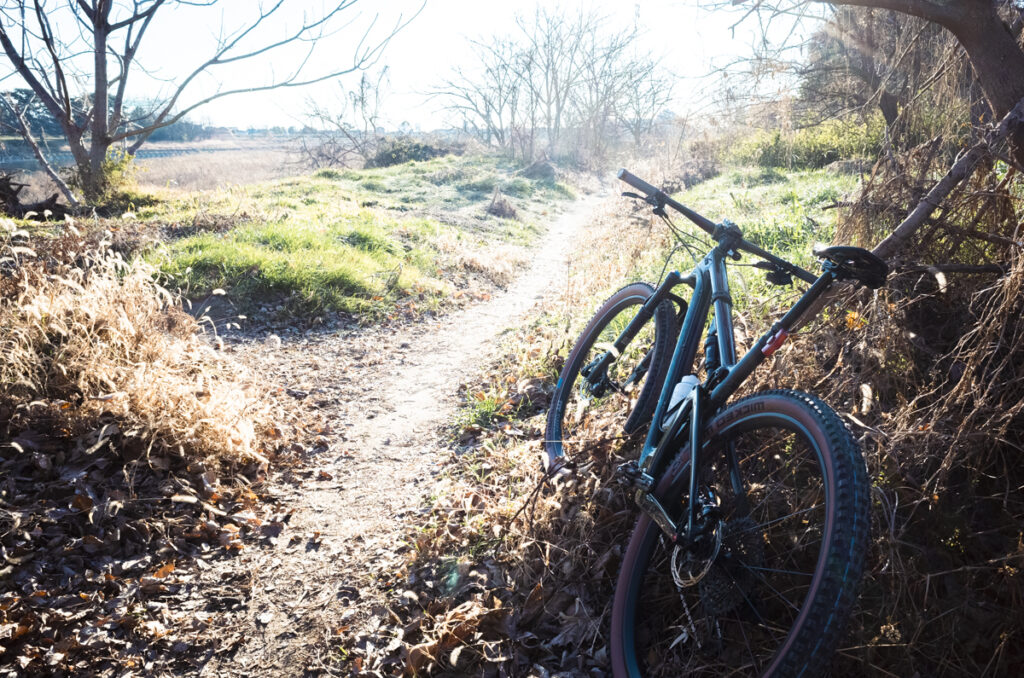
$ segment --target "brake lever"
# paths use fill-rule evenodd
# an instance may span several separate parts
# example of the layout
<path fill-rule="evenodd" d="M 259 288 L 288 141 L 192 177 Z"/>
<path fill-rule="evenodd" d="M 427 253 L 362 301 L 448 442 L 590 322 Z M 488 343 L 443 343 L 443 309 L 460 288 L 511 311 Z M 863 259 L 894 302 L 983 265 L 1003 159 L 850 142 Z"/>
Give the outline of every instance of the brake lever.
<path fill-rule="evenodd" d="M 654 195 L 644 196 L 631 192 L 623 192 L 621 196 L 641 200 L 653 207 L 653 213 L 662 218 L 667 218 L 667 213 L 664 208 L 664 204 L 660 196 Z"/>
<path fill-rule="evenodd" d="M 752 266 L 767 271 L 766 278 L 767 282 L 773 285 L 780 286 L 787 286 L 792 285 L 792 278 L 789 272 L 776 265 L 766 261 L 758 261 Z"/>

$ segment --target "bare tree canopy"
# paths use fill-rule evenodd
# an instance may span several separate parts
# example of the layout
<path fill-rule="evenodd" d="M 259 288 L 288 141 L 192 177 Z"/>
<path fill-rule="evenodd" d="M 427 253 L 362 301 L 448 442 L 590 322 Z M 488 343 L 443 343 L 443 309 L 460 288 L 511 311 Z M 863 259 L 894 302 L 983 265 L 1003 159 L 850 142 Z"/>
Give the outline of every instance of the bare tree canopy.
<path fill-rule="evenodd" d="M 982 90 L 994 115 L 1000 119 L 1008 114 L 1024 96 L 1024 2 L 1018 0 L 830 0 L 830 5 L 888 10 L 920 18 L 944 27 L 955 37 L 966 53 Z M 743 5 L 747 14 L 797 15 L 807 7 L 820 7 L 825 0 L 762 1 L 748 2 L 737 0 L 731 4 Z M 1015 162 L 1024 168 L 1024 130 L 1019 129 L 1009 137 Z"/>
<path fill-rule="evenodd" d="M 112 144 L 123 141 L 131 155 L 158 129 L 171 125 L 209 102 L 235 94 L 304 86 L 363 69 L 375 63 L 390 40 L 412 19 L 400 16 L 387 26 L 377 27 L 377 16 L 355 35 L 351 34 L 359 0 L 335 0 L 318 13 L 296 13 L 294 1 L 278 0 L 248 4 L 245 18 L 234 26 L 223 25 L 210 52 L 195 59 L 180 78 L 137 120 L 128 114 L 132 83 L 153 72 L 138 62 L 139 50 L 154 24 L 173 11 L 215 7 L 219 0 L 0 0 L 0 42 L 11 69 L 59 124 L 75 163 L 74 183 L 80 187 L 86 202 L 98 199 L 106 190 L 103 165 Z M 268 58 L 283 59 L 285 66 L 260 84 L 224 85 L 212 93 L 195 96 L 197 80 L 204 75 L 216 77 L 227 68 Z M 45 157 L 26 122 L 20 132 L 71 203 L 77 205 L 77 197 Z M 314 54 L 344 37 L 345 59 L 335 58 L 327 69 L 313 70 Z M 4 103 L 17 117 L 26 105 L 8 97 Z M 186 52 L 180 57 L 187 62 L 190 55 Z"/>
<path fill-rule="evenodd" d="M 520 17 L 512 34 L 488 37 L 475 42 L 476 68 L 457 68 L 436 92 L 448 102 L 448 108 L 460 116 L 465 127 L 481 139 L 529 162 L 540 150 L 549 157 L 564 155 L 569 147 L 577 160 L 602 158 L 620 129 L 629 133 L 638 147 L 671 98 L 672 81 L 657 59 L 640 49 L 640 33 L 636 25 L 610 31 L 606 21 L 593 12 L 570 13 L 543 9 L 528 17 Z"/>

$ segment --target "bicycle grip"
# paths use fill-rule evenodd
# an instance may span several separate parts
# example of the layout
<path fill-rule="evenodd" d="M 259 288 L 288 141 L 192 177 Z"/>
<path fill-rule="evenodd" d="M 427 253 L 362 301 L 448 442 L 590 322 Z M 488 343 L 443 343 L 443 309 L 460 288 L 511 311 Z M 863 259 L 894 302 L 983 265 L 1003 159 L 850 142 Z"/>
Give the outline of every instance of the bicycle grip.
<path fill-rule="evenodd" d="M 625 169 L 620 169 L 617 174 L 617 178 L 649 196 L 653 196 L 661 191 L 659 189 L 634 175 Z"/>

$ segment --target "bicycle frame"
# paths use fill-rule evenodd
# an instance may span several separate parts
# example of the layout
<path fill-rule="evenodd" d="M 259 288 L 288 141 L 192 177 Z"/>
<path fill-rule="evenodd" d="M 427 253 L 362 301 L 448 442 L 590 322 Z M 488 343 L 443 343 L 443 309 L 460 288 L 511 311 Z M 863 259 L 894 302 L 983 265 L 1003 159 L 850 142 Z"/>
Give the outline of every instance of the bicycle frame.
<path fill-rule="evenodd" d="M 700 503 L 697 498 L 704 428 L 711 415 L 721 409 L 746 378 L 769 356 L 780 347 L 803 314 L 838 277 L 830 263 L 825 261 L 823 274 L 818 277 L 800 269 L 802 279 L 813 280 L 811 286 L 789 311 L 737 361 L 732 318 L 732 303 L 726 266 L 727 257 L 735 257 L 735 245 L 742 238 L 738 229 L 732 227 L 716 234 L 717 246 L 685 277 L 675 271 L 669 273 L 652 296 L 597 364 L 594 373 L 599 375 L 613 362 L 650 318 L 659 304 L 672 297 L 672 290 L 681 283 L 692 285 L 693 292 L 645 442 L 637 464 L 638 471 L 636 501 L 672 541 L 690 544 L 699 536 L 696 529 Z M 660 426 L 675 386 L 683 377 L 692 372 L 708 316 L 712 309 L 720 365 L 689 394 L 672 426 L 664 432 Z M 684 526 L 674 522 L 653 493 L 672 453 L 688 443 L 690 451 L 689 503 Z M 731 447 L 725 451 L 734 491 L 744 502 L 746 493 L 739 475 L 734 451 Z"/>

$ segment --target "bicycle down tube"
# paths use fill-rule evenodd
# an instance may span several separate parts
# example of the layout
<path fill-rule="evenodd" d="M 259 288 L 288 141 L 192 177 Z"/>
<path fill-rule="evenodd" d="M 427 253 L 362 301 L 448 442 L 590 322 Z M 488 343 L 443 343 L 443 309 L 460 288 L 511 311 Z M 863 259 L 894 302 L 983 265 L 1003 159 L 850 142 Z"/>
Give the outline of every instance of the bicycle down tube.
<path fill-rule="evenodd" d="M 641 454 L 637 463 L 643 476 L 635 499 L 671 539 L 679 536 L 681 526 L 674 523 L 652 493 L 655 479 L 659 478 L 673 451 L 688 443 L 690 448 L 690 497 L 684 534 L 692 535 L 698 506 L 695 500 L 704 421 L 722 407 L 743 381 L 781 345 L 798 319 L 836 278 L 827 269 L 784 316 L 748 350 L 740 360 L 736 361 L 732 315 L 732 305 L 726 269 L 726 259 L 731 249 L 727 243 L 719 243 L 686 278 L 675 273 L 658 290 L 656 296 L 666 298 L 675 279 L 693 283 L 694 290 Z M 701 385 L 694 389 L 680 408 L 680 415 L 666 431 L 660 427 L 676 384 L 686 375 L 692 373 L 707 316 L 714 308 L 714 329 L 720 363 Z M 741 497 L 744 493 L 741 482 L 734 472 L 733 476 L 734 488 Z M 726 450 L 731 468 L 735 463 L 730 450 Z M 686 430 L 686 440 L 680 436 Z"/>

